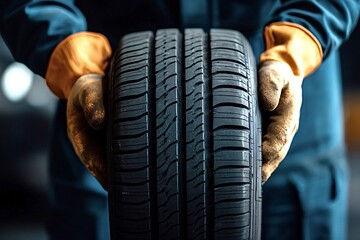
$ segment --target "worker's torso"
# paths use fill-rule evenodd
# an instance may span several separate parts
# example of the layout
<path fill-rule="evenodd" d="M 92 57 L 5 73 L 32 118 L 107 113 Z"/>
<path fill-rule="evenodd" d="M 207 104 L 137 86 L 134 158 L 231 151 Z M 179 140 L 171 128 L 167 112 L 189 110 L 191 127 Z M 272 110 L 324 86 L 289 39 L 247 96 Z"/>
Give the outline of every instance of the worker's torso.
<path fill-rule="evenodd" d="M 177 0 L 133 0 L 125 1 L 103 0 L 93 0 L 91 1 L 77 0 L 76 4 L 82 11 L 86 17 L 88 22 L 88 27 L 94 31 L 102 32 L 110 36 L 111 40 L 118 39 L 124 34 L 129 32 L 145 30 L 155 30 L 161 28 L 169 28 L 174 27 L 182 29 L 188 27 L 200 27 L 205 29 L 214 28 L 222 28 L 241 29 L 243 34 L 248 35 L 261 31 L 263 26 L 271 13 L 273 8 L 279 4 L 277 0 Z"/>

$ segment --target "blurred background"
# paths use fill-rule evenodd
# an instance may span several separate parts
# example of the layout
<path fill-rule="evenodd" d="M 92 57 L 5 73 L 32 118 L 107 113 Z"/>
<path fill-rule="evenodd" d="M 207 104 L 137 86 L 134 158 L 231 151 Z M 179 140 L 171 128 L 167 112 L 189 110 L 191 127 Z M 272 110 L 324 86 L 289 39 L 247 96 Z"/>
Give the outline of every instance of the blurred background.
<path fill-rule="evenodd" d="M 360 193 L 359 189 L 360 183 L 360 61 L 356 60 L 360 55 L 360 24 L 358 24 L 352 36 L 341 48 L 341 55 L 343 83 L 344 112 L 345 134 L 345 138 L 347 145 L 350 172 L 349 205 L 349 215 L 348 219 L 349 223 L 348 232 L 348 240 L 355 240 L 359 239 L 360 233 Z"/>
<path fill-rule="evenodd" d="M 48 182 L 47 167 L 47 157 L 52 120 L 56 103 L 56 99 L 47 88 L 43 79 L 33 73 L 23 65 L 14 61 L 0 36 L 0 167 L 0 239 L 13 240 L 47 240 L 45 226 L 48 203 L 47 186 Z M 349 207 L 349 240 L 359 239 L 360 233 L 360 193 L 359 189 L 360 183 L 360 65 L 359 61 L 360 53 L 360 27 L 358 26 L 350 40 L 342 46 L 341 53 L 343 68 L 344 107 L 344 118 L 346 129 L 346 137 L 350 167 L 351 177 Z"/>
<path fill-rule="evenodd" d="M 12 240 L 23 239 L 35 240 L 47 239 L 44 226 L 48 204 L 47 187 L 48 182 L 47 169 L 47 157 L 51 124 L 56 103 L 56 99 L 47 88 L 43 79 L 33 73 L 24 65 L 13 61 L 14 60 L 0 37 L 0 163 L 0 239 Z"/>

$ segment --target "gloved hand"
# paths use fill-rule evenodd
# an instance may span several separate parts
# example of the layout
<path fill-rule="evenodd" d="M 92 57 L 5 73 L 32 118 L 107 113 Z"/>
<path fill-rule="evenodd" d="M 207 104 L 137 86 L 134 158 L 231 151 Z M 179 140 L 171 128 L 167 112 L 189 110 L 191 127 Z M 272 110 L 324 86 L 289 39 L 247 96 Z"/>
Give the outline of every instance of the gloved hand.
<path fill-rule="evenodd" d="M 295 134 L 299 126 L 300 112 L 302 100 L 302 85 L 303 79 L 314 71 L 321 64 L 322 58 L 322 49 L 320 44 L 317 40 L 308 30 L 301 26 L 293 23 L 282 22 L 280 23 L 273 23 L 266 28 L 264 33 L 267 49 L 261 56 L 260 60 L 258 76 L 259 86 L 259 99 L 263 110 L 269 114 L 267 129 L 263 133 L 262 152 L 262 157 L 263 161 L 262 170 L 262 181 L 265 182 L 275 170 L 287 154 Z"/>
<path fill-rule="evenodd" d="M 76 154 L 85 166 L 98 180 L 106 190 L 107 185 L 107 170 L 105 158 L 105 135 L 103 131 L 99 131 L 104 127 L 105 112 L 103 100 L 103 77 L 111 55 L 111 48 L 107 39 L 102 34 L 87 32 L 82 32 L 71 35 L 65 39 L 55 48 L 50 59 L 46 75 L 46 82 L 51 91 L 60 98 L 68 100 L 67 105 L 67 129 L 68 135 Z"/>
<path fill-rule="evenodd" d="M 267 180 L 280 163 L 285 157 L 289 149 L 294 136 L 297 131 L 299 125 L 300 111 L 302 100 L 302 90 L 301 85 L 304 78 L 294 75 L 290 67 L 285 62 L 272 61 L 261 64 L 259 71 L 259 96 L 262 107 L 266 112 L 270 112 L 269 124 L 263 137 L 262 148 L 263 157 L 262 176 L 263 183 Z"/>
<path fill-rule="evenodd" d="M 76 81 L 69 95 L 67 106 L 67 130 L 69 138 L 77 155 L 86 167 L 98 180 L 105 189 L 107 188 L 107 171 L 105 157 L 105 136 L 103 131 L 99 131 L 104 128 L 105 112 L 103 101 L 103 76 L 99 74 L 89 74 L 81 77 Z"/>

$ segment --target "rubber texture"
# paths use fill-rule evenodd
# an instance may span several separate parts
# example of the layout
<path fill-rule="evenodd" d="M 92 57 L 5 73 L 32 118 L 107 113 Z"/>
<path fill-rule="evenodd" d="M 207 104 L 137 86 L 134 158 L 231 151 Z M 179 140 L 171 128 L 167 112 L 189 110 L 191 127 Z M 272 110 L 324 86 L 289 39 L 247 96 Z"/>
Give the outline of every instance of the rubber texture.
<path fill-rule="evenodd" d="M 260 239 L 261 218 L 261 125 L 257 99 L 256 65 L 250 46 L 243 35 L 236 31 L 230 30 L 212 29 L 209 35 L 204 33 L 202 29 L 186 29 L 183 35 L 176 29 L 157 30 L 156 36 L 151 32 L 142 32 L 130 34 L 122 38 L 111 62 L 108 111 L 108 149 L 110 222 L 112 239 L 245 239 Z"/>

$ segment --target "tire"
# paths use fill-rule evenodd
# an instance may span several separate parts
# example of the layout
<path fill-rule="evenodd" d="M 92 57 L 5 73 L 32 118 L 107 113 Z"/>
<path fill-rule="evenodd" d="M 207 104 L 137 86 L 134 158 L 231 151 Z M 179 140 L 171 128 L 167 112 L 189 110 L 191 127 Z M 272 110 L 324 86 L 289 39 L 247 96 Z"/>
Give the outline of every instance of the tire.
<path fill-rule="evenodd" d="M 200 29 L 187 29 L 183 35 L 176 29 L 157 30 L 156 36 L 151 32 L 142 32 L 130 34 L 122 38 L 112 60 L 110 73 L 108 143 L 110 225 L 112 239 L 233 239 L 260 239 L 261 205 L 261 124 L 257 101 L 257 89 L 256 66 L 250 46 L 244 37 L 238 31 L 213 29 L 208 36 Z"/>

